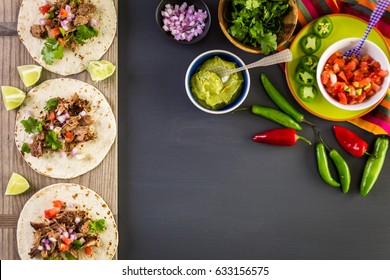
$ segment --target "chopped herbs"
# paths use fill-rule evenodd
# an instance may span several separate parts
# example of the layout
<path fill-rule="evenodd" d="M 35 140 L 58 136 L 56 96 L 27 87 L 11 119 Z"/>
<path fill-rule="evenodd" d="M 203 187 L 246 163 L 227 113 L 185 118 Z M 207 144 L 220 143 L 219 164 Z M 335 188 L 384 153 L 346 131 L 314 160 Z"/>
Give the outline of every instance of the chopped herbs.
<path fill-rule="evenodd" d="M 56 96 L 55 98 L 49 99 L 46 103 L 45 107 L 44 108 L 45 110 L 50 111 L 54 109 L 56 109 L 58 103 L 58 99 Z"/>
<path fill-rule="evenodd" d="M 37 120 L 33 118 L 30 117 L 26 120 L 22 120 L 21 122 L 24 127 L 26 132 L 29 133 L 38 133 L 42 131 L 42 123 Z"/>
<path fill-rule="evenodd" d="M 74 39 L 77 44 L 83 45 L 87 39 L 90 39 L 94 37 L 98 36 L 98 30 L 92 26 L 84 25 L 80 25 L 82 26 L 78 26 L 74 34 Z"/>
<path fill-rule="evenodd" d="M 72 247 L 77 250 L 80 250 L 83 246 L 84 242 L 83 244 L 80 240 L 77 239 L 72 242 Z"/>
<path fill-rule="evenodd" d="M 47 146 L 54 150 L 57 150 L 62 148 L 62 146 L 61 142 L 59 142 L 55 133 L 52 129 L 51 131 L 48 131 L 48 132 L 45 139 Z"/>
<path fill-rule="evenodd" d="M 43 60 L 49 65 L 53 64 L 54 59 L 62 59 L 63 55 L 63 47 L 56 39 L 52 38 L 46 38 L 43 49 L 42 49 L 41 53 L 43 56 Z"/>
<path fill-rule="evenodd" d="M 96 233 L 103 232 L 106 228 L 105 224 L 105 220 L 104 219 L 100 219 L 89 223 L 90 227 L 89 233 Z"/>
<path fill-rule="evenodd" d="M 21 150 L 22 152 L 26 153 L 30 153 L 31 151 L 29 145 L 27 143 L 23 143 Z"/>
<path fill-rule="evenodd" d="M 260 48 L 264 54 L 268 54 L 271 52 L 276 50 L 277 44 L 277 35 L 282 33 L 284 29 L 283 21 L 290 9 L 289 0 L 276 0 L 272 1 L 262 0 L 231 0 L 228 11 L 225 15 L 226 20 L 229 22 L 228 32 L 235 38 L 240 41 L 251 46 Z"/>

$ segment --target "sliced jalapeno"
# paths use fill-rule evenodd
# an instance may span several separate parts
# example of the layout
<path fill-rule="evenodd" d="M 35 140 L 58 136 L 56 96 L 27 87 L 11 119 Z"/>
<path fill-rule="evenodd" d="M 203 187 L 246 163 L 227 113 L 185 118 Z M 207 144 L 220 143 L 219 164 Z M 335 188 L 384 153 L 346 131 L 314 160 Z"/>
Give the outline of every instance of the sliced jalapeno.
<path fill-rule="evenodd" d="M 307 71 L 312 72 L 316 72 L 317 67 L 319 60 L 319 59 L 317 56 L 313 55 L 306 55 L 302 57 L 300 61 L 300 65 L 303 66 L 301 67 Z"/>
<path fill-rule="evenodd" d="M 335 165 L 339 175 L 342 191 L 346 194 L 349 190 L 351 179 L 350 171 L 348 165 L 344 159 L 337 151 L 338 150 L 331 150 L 329 154 L 330 157 L 333 161 Z"/>
<path fill-rule="evenodd" d="M 295 78 L 297 82 L 301 85 L 309 86 L 314 85 L 315 79 L 315 73 L 313 73 L 309 71 L 305 70 L 302 66 L 297 68 L 295 75 Z"/>
<path fill-rule="evenodd" d="M 302 130 L 302 129 L 301 125 L 288 115 L 278 110 L 269 107 L 258 105 L 253 105 L 251 109 L 252 113 L 266 118 L 282 125 L 283 126 L 291 128 L 297 130 Z"/>
<path fill-rule="evenodd" d="M 331 33 L 333 29 L 333 23 L 331 19 L 327 16 L 323 16 L 315 21 L 313 28 L 313 32 L 317 35 L 322 38 L 327 38 Z"/>
<path fill-rule="evenodd" d="M 300 45 L 302 49 L 305 54 L 312 54 L 319 50 L 321 46 L 321 40 L 318 36 L 313 33 L 309 33 L 301 38 L 300 41 Z"/>
<path fill-rule="evenodd" d="M 314 101 L 318 95 L 318 92 L 317 88 L 313 85 L 314 86 L 309 86 L 301 85 L 298 90 L 298 95 L 301 100 L 305 102 L 309 103 Z"/>
<path fill-rule="evenodd" d="M 388 148 L 389 144 L 389 139 L 386 137 L 377 137 L 374 147 L 374 151 L 367 161 L 363 174 L 360 187 L 360 192 L 363 197 L 367 195 L 372 188 L 376 181 L 382 169 Z"/>
<path fill-rule="evenodd" d="M 323 143 L 317 143 L 316 148 L 316 153 L 318 169 L 321 177 L 324 181 L 324 182 L 333 187 L 340 187 L 340 183 L 338 182 L 333 178 L 329 169 L 327 154 L 325 147 Z"/>

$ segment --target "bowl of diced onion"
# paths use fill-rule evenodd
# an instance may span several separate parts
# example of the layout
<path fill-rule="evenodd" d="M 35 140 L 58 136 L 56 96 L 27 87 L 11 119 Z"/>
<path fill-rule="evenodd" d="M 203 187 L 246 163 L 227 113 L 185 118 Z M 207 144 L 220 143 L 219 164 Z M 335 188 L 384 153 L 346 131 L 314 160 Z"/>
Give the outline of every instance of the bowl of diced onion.
<path fill-rule="evenodd" d="M 159 28 L 165 37 L 174 42 L 181 44 L 191 44 L 196 43 L 203 39 L 207 34 L 211 25 L 211 14 L 206 4 L 201 0 L 176 1 L 174 0 L 161 0 L 156 9 L 156 20 Z"/>

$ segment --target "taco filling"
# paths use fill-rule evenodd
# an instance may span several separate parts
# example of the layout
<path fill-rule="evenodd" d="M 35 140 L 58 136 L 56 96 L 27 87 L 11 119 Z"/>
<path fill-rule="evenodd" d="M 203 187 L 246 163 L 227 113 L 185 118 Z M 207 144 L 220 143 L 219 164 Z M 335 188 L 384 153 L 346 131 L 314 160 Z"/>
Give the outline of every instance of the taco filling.
<path fill-rule="evenodd" d="M 89 216 L 88 212 L 84 210 L 78 210 L 78 207 L 72 203 L 67 203 L 56 199 L 53 203 L 53 208 L 44 211 L 45 220 L 42 222 L 29 222 L 34 229 L 34 243 L 28 254 L 32 258 L 40 256 L 44 259 L 51 260 L 71 259 L 71 260 L 80 258 L 79 254 L 82 253 L 88 257 L 92 256 L 94 249 L 100 247 L 99 233 L 103 232 L 106 228 L 104 219 L 101 219 L 93 221 Z"/>
<path fill-rule="evenodd" d="M 94 121 L 90 115 L 90 106 L 88 101 L 81 98 L 75 93 L 68 99 L 57 97 L 48 100 L 43 111 L 44 116 L 40 119 L 29 118 L 21 121 L 28 136 L 29 142 L 24 142 L 21 149 L 23 153 L 29 153 L 33 156 L 38 158 L 42 156 L 45 151 L 56 151 L 61 152 L 62 156 L 75 156 L 79 159 L 83 159 L 83 155 L 79 153 L 77 145 L 94 139 L 96 138 L 95 132 Z"/>
<path fill-rule="evenodd" d="M 40 15 L 35 24 L 30 27 L 30 32 L 34 38 L 45 39 L 44 47 L 41 51 L 44 61 L 49 65 L 53 64 L 54 59 L 62 59 L 63 55 L 63 48 L 68 48 L 75 52 L 78 45 L 84 45 L 88 39 L 98 36 L 98 21 L 93 17 L 97 9 L 95 5 L 83 0 L 58 0 L 52 4 L 48 2 L 46 4 L 39 7 Z"/>

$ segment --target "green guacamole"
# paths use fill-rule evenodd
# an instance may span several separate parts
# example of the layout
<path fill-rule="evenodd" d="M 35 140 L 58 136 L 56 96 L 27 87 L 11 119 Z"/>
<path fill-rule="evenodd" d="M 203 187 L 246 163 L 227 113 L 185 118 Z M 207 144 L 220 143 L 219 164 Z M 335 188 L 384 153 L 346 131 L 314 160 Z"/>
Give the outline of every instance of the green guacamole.
<path fill-rule="evenodd" d="M 222 82 L 221 78 L 216 74 L 207 70 L 216 66 L 223 66 L 229 69 L 233 69 L 237 67 L 236 63 L 232 62 L 226 61 L 217 56 L 212 58 L 205 61 L 198 70 L 191 78 L 190 84 L 192 93 L 198 102 L 203 106 L 210 109 L 215 110 L 230 104 L 236 100 L 242 90 L 244 82 L 243 76 L 241 72 L 235 73 L 229 76 L 228 80 Z"/>

